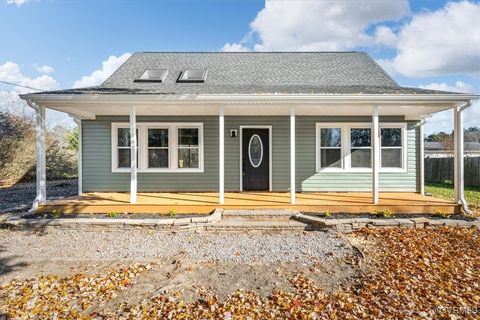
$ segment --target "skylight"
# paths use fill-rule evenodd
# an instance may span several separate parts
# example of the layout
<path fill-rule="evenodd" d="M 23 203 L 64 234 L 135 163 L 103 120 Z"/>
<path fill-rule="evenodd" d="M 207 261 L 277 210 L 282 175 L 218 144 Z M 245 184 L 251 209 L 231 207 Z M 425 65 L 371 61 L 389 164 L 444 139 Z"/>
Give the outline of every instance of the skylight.
<path fill-rule="evenodd" d="M 185 69 L 180 75 L 177 81 L 178 82 L 204 82 L 206 78 L 207 73 L 207 69 Z"/>
<path fill-rule="evenodd" d="M 163 82 L 165 79 L 168 72 L 168 70 L 166 69 L 146 69 L 140 77 L 135 80 L 135 82 Z"/>

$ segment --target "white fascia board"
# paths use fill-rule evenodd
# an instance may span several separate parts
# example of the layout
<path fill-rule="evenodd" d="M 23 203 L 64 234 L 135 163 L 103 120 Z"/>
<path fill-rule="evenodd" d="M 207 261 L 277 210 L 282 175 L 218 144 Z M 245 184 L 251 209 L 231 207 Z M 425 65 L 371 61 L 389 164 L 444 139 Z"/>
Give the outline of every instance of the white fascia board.
<path fill-rule="evenodd" d="M 380 104 L 403 103 L 427 104 L 434 103 L 463 103 L 467 101 L 479 99 L 480 95 L 466 94 L 446 94 L 424 95 L 417 94 L 403 95 L 380 94 L 378 95 L 341 95 L 327 94 L 323 95 L 317 94 L 276 94 L 228 95 L 221 94 L 215 95 L 210 94 L 178 95 L 126 95 L 122 94 L 118 95 L 80 95 L 34 94 L 25 94 L 20 97 L 25 100 L 30 100 L 40 104 L 48 104 L 61 102 L 65 104 L 76 103 L 80 104 L 94 102 L 99 104 L 106 103 L 146 104 L 150 103 L 159 104 L 163 103 L 170 104 L 182 104 L 215 103 L 231 104 L 252 103 L 295 103 L 371 103 Z"/>

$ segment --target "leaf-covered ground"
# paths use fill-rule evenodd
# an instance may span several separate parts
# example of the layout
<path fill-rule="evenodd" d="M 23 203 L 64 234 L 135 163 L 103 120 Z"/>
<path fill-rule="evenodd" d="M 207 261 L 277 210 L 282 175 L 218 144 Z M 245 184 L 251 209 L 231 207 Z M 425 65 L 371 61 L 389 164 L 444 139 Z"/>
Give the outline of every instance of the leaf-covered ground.
<path fill-rule="evenodd" d="M 146 300 L 134 302 L 123 302 L 114 298 L 123 290 L 122 296 L 128 295 L 129 286 L 150 271 L 151 265 L 135 265 L 105 274 L 93 275 L 82 274 L 61 278 L 50 276 L 11 282 L 0 289 L 1 312 L 12 317 L 63 318 L 82 317 L 86 319 L 197 319 L 275 319 L 279 318 L 300 319 L 354 319 L 358 318 L 377 319 L 475 319 L 480 317 L 480 231 L 475 228 L 470 229 L 446 228 L 432 229 L 413 229 L 385 228 L 365 229 L 348 236 L 360 249 L 358 257 L 350 262 L 362 265 L 363 275 L 359 280 L 347 288 L 331 293 L 325 292 L 320 284 L 307 278 L 303 273 L 286 275 L 292 283 L 294 290 L 274 290 L 270 296 L 260 296 L 254 292 L 238 289 L 222 300 L 213 292 L 198 288 L 201 298 L 186 302 L 182 301 L 180 294 L 153 292 Z"/>

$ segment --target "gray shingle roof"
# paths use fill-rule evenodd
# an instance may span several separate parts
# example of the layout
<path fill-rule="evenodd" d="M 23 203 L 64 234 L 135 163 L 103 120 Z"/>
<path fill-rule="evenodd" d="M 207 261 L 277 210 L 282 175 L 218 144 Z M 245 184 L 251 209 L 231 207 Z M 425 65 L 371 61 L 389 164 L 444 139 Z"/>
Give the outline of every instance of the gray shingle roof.
<path fill-rule="evenodd" d="M 55 91 L 47 92 L 53 94 L 220 94 L 249 94 L 272 93 L 295 94 L 432 94 L 445 92 L 423 89 L 400 87 L 368 54 L 361 52 L 267 52 L 263 53 L 251 52 L 246 53 L 206 52 L 193 53 L 167 52 L 140 52 L 134 54 L 101 85 L 96 87 Z M 177 83 L 176 80 L 184 69 L 208 69 L 208 74 L 204 83 Z M 169 69 L 165 82 L 157 83 L 133 82 L 147 69 Z"/>

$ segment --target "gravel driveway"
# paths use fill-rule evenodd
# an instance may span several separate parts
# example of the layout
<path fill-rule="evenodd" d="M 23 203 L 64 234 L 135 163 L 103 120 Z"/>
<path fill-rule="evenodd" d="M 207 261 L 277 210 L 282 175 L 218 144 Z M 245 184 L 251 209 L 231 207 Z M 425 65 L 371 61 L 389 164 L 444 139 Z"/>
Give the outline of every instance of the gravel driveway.
<path fill-rule="evenodd" d="M 35 198 L 36 194 L 36 186 L 35 182 L 29 182 L 27 183 L 19 183 L 9 187 L 0 187 L 0 211 L 25 205 L 30 206 Z M 77 186 L 78 184 L 76 179 L 69 180 L 47 181 L 47 197 L 50 198 L 65 197 L 72 196 L 77 194 Z"/>
<path fill-rule="evenodd" d="M 241 262 L 292 262 L 309 263 L 313 257 L 326 260 L 342 257 L 352 250 L 345 241 L 328 232 L 293 233 L 289 234 L 230 234 L 200 233 L 171 233 L 130 230 L 103 232 L 98 232 L 74 230 L 55 230 L 44 234 L 24 231 L 18 231 L 0 230 L 1 245 L 3 249 L 0 253 L 0 257 L 18 256 L 28 259 L 93 259 L 97 260 L 114 259 L 137 260 L 167 258 L 182 255 L 192 259 L 206 261 Z"/>
<path fill-rule="evenodd" d="M 276 234 L 253 234 L 204 232 L 200 233 L 171 233 L 137 230 L 98 232 L 75 230 L 55 230 L 44 233 L 0 229 L 0 284 L 9 282 L 14 278 L 25 279 L 50 274 L 65 276 L 80 272 L 105 272 L 113 265 L 140 262 L 154 263 L 156 267 L 154 272 L 150 272 L 140 278 L 133 288 L 129 289 L 128 299 L 138 301 L 161 289 L 181 292 L 182 298 L 188 300 L 199 298 L 197 288 L 208 288 L 223 298 L 236 289 L 242 288 L 255 291 L 264 296 L 270 295 L 273 289 L 294 290 L 288 278 L 292 275 L 302 273 L 321 284 L 324 289 L 330 292 L 336 291 L 352 283 L 358 278 L 359 268 L 348 262 L 355 253 L 349 242 L 330 232 L 299 232 Z"/>

